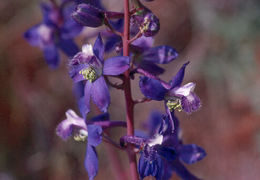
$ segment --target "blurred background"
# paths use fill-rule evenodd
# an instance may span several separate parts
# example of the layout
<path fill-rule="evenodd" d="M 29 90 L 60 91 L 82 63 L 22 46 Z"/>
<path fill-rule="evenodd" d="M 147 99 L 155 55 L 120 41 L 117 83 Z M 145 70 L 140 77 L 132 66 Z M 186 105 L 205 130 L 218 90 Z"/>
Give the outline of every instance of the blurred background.
<path fill-rule="evenodd" d="M 190 115 L 182 113 L 177 114 L 181 122 L 184 143 L 194 143 L 204 148 L 208 156 L 203 160 L 187 168 L 197 176 L 207 180 L 260 180 L 260 70 L 260 4 L 259 0 L 244 1 L 240 0 L 156 0 L 146 4 L 159 17 L 161 24 L 161 29 L 155 40 L 156 45 L 168 44 L 174 47 L 179 51 L 180 57 L 169 65 L 164 66 L 168 72 L 161 77 L 168 81 L 183 63 L 189 60 L 191 62 L 186 71 L 185 83 L 192 81 L 197 83 L 195 91 L 201 98 L 203 105 L 199 111 Z M 79 180 L 88 179 L 84 168 L 85 144 L 71 140 L 64 142 L 56 135 L 55 130 L 58 123 L 65 118 L 65 111 L 70 108 L 78 112 L 77 106 L 72 91 L 72 81 L 68 75 L 66 66 L 67 60 L 64 55 L 60 67 L 56 70 L 49 69 L 44 61 L 42 53 L 37 47 L 32 47 L 23 39 L 23 33 L 32 26 L 40 22 L 42 18 L 38 0 L 13 0 L 11 1 L 0 1 L 0 80 L 1 84 L 0 93 L 0 180 L 61 180 Z M 116 158 L 112 154 L 119 155 L 121 179 L 130 179 L 128 161 L 125 153 L 121 153 L 111 146 L 103 144 L 98 148 L 100 166 L 97 180 L 109 179 L 116 179 L 111 162 L 111 158 Z M 117 90 L 111 89 L 112 105 L 109 110 L 112 120 L 124 120 L 125 112 L 123 94 Z M 155 109 L 163 111 L 162 102 L 153 102 L 135 106 L 136 128 L 141 128 L 150 111 Z M 109 10 L 122 10 L 122 2 L 118 0 L 110 0 L 105 2 Z M 138 77 L 133 83 L 134 98 L 142 97 L 138 87 Z M 118 129 L 110 133 L 115 139 L 124 134 L 124 130 Z M 87 34 L 88 31 L 84 31 L 83 36 Z M 172 179 L 179 179 L 175 175 Z M 79 45 L 83 44 L 79 39 Z"/>

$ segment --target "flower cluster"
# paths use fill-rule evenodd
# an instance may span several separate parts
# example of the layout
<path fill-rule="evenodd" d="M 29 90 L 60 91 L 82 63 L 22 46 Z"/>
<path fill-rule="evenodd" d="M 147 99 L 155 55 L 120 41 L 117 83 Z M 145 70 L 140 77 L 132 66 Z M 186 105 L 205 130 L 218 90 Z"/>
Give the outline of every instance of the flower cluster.
<path fill-rule="evenodd" d="M 34 26 L 24 34 L 26 40 L 32 45 L 42 49 L 47 63 L 50 67 L 56 68 L 59 63 L 59 49 L 68 56 L 68 73 L 74 83 L 81 117 L 72 110 L 66 111 L 66 118 L 57 126 L 57 135 L 66 140 L 73 136 L 76 141 L 87 142 L 85 161 L 85 167 L 88 173 L 89 179 L 94 179 L 98 171 L 98 159 L 96 148 L 102 142 L 110 143 L 120 149 L 127 152 L 131 161 L 136 164 L 136 154 L 139 158 L 137 167 L 131 166 L 133 179 L 138 178 L 142 179 L 147 176 L 152 176 L 159 180 L 169 179 L 174 172 L 184 180 L 199 179 L 187 170 L 182 163 L 191 164 L 204 158 L 206 154 L 202 148 L 194 144 L 183 144 L 180 133 L 179 121 L 175 115 L 175 111 L 183 111 L 190 114 L 198 110 L 201 105 L 199 97 L 194 93 L 195 83 L 182 84 L 186 68 L 189 62 L 185 63 L 169 82 L 162 81 L 159 76 L 165 72 L 163 65 L 178 59 L 178 53 L 174 48 L 166 45 L 153 46 L 154 37 L 160 29 L 160 22 L 156 15 L 138 0 L 132 2 L 133 9 L 129 10 L 129 0 L 125 0 L 124 13 L 107 11 L 99 0 L 62 0 L 59 5 L 55 0 L 51 0 L 50 3 L 41 3 L 43 17 L 42 22 Z M 148 132 L 135 132 L 133 111 L 136 104 L 152 101 L 162 101 L 165 108 L 165 113 L 153 112 L 147 124 Z M 111 121 L 109 117 L 110 95 L 109 86 L 124 91 L 126 103 L 126 121 Z M 81 51 L 73 39 L 85 28 L 101 27 L 95 33 L 96 39 L 93 46 L 89 43 L 82 44 Z M 127 129 L 127 134 L 116 141 L 112 140 L 105 132 L 105 128 L 123 127 Z M 139 87 L 144 97 L 143 99 L 133 100 L 131 93 L 131 82 L 134 78 L 139 75 Z M 92 110 L 91 100 L 95 105 L 101 114 L 91 118 L 87 117 Z M 109 76 L 113 76 L 123 81 L 120 85 L 110 82 Z M 139 173 L 139 177 L 134 177 L 135 171 Z M 144 0 L 148 2 L 153 0 Z"/>

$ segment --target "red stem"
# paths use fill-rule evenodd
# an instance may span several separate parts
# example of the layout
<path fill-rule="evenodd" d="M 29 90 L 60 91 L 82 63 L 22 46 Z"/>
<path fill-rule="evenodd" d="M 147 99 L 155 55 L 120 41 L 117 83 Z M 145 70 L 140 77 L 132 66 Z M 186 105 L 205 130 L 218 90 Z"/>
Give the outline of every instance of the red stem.
<path fill-rule="evenodd" d="M 124 81 L 124 92 L 126 104 L 126 111 L 127 131 L 127 135 L 133 136 L 134 134 L 134 101 L 133 101 L 131 92 L 130 75 L 129 77 L 130 70 L 129 70 L 124 73 L 125 78 Z M 129 21 L 130 17 L 129 6 L 129 0 L 124 0 L 124 23 L 123 42 L 123 55 L 125 56 L 129 56 Z M 133 146 L 128 146 L 128 155 L 130 166 L 131 175 L 133 180 L 138 180 L 137 166 L 136 161 L 136 156 L 133 150 Z"/>

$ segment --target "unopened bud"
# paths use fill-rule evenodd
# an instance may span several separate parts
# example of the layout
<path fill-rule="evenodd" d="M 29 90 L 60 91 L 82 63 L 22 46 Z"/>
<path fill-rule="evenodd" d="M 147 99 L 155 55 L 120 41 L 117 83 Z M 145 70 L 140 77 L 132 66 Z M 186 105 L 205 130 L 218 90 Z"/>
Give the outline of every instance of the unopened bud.
<path fill-rule="evenodd" d="M 103 25 L 104 21 L 104 12 L 101 10 L 89 4 L 79 4 L 77 7 L 76 12 L 75 10 L 72 14 L 73 19 L 80 24 L 84 26 L 93 27 L 98 27 L 102 25 Z"/>

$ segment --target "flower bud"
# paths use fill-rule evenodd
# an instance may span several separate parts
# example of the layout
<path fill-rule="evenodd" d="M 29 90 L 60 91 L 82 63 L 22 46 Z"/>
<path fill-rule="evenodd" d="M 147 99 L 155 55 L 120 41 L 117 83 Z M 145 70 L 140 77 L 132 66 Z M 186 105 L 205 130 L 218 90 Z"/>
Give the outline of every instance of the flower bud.
<path fill-rule="evenodd" d="M 84 26 L 93 27 L 98 27 L 102 25 L 103 25 L 104 21 L 104 12 L 101 10 L 89 4 L 79 4 L 77 7 L 76 12 L 75 10 L 72 14 L 73 19 L 80 24 Z"/>
<path fill-rule="evenodd" d="M 159 19 L 152 13 L 150 12 L 146 14 L 143 19 L 143 22 L 140 28 L 141 28 L 141 30 L 144 36 L 148 37 L 153 36 L 160 30 L 160 26 Z"/>

